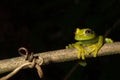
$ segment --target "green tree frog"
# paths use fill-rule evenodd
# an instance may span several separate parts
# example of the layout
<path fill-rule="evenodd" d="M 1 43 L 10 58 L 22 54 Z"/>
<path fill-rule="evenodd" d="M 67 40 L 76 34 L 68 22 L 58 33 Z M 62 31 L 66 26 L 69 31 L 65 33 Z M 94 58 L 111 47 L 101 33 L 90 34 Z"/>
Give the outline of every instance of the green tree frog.
<path fill-rule="evenodd" d="M 112 43 L 113 41 L 113 40 L 109 38 L 105 38 L 102 36 L 101 35 L 97 36 L 94 31 L 89 28 L 82 29 L 76 28 L 75 37 L 74 37 L 77 42 L 76 42 L 72 44 L 68 44 L 70 45 L 66 46 L 66 48 L 76 48 L 78 51 L 78 57 L 77 55 L 78 59 L 82 58 L 83 61 L 85 59 L 85 55 L 88 55 L 93 54 L 93 57 L 97 57 L 96 56 L 99 50 L 102 46 L 104 43 Z"/>

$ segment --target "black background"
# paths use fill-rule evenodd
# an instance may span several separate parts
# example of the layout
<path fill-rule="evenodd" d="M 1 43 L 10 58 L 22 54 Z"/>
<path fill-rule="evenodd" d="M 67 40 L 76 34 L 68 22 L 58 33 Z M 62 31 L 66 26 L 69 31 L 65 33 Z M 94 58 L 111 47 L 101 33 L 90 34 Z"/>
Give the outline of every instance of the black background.
<path fill-rule="evenodd" d="M 37 52 L 43 52 L 52 50 L 56 50 L 65 48 L 65 46 L 71 43 L 75 42 L 74 37 L 74 32 L 77 27 L 81 28 L 85 28 L 88 27 L 94 30 L 98 34 L 105 35 L 106 31 L 110 29 L 112 29 L 109 34 L 108 37 L 110 37 L 115 41 L 119 41 L 120 39 L 119 35 L 120 33 L 120 23 L 117 22 L 120 20 L 120 0 L 34 0 L 30 1 L 24 0 L 1 0 L 0 3 L 0 59 L 10 58 L 13 57 L 20 56 L 17 51 L 19 47 L 23 46 L 36 53 Z M 81 67 L 79 66 L 73 73 L 68 80 L 119 80 L 120 65 L 119 61 L 120 61 L 119 57 L 120 57 L 119 55 L 111 55 L 113 56 L 108 56 L 95 58 L 86 60 L 88 64 L 86 67 Z M 43 67 L 44 75 L 46 76 L 42 79 L 45 80 L 62 80 L 76 63 L 76 61 L 72 61 L 74 62 L 68 62 L 55 64 L 51 64 Z M 39 80 L 37 73 L 34 69 L 32 70 L 27 69 L 21 71 L 9 80 Z M 114 29 L 113 28 L 112 30 L 113 25 L 117 23 L 118 23 Z"/>

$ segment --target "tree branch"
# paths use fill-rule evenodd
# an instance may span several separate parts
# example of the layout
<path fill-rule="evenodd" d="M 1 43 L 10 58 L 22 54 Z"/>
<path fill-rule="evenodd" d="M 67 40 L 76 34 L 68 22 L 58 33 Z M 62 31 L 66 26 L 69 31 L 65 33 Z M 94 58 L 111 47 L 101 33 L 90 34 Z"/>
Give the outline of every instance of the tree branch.
<path fill-rule="evenodd" d="M 43 64 L 41 65 L 45 65 L 51 63 L 58 63 L 60 62 L 71 61 L 79 59 L 77 57 L 77 50 L 75 49 L 62 49 L 60 50 L 51 51 L 40 53 L 35 54 L 34 56 L 41 56 L 39 57 L 43 58 Z M 10 71 L 14 70 L 15 69 L 19 66 L 20 66 L 25 63 L 28 62 L 23 58 L 25 57 L 17 57 L 15 58 L 0 60 L 0 74 Z M 115 43 L 111 43 L 103 45 L 103 47 L 99 50 L 98 55 L 99 56 L 110 55 L 120 53 L 120 42 L 113 42 Z M 93 57 L 92 55 L 85 55 L 86 58 Z"/>

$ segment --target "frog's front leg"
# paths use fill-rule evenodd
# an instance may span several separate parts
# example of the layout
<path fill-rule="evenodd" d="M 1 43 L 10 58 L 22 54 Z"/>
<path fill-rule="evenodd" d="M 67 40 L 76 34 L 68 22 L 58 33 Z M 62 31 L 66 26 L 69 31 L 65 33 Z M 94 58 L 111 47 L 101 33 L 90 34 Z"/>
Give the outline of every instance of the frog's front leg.
<path fill-rule="evenodd" d="M 94 52 L 93 57 L 97 57 L 96 56 L 99 50 L 102 46 L 104 42 L 103 40 L 103 36 L 99 36 L 99 39 L 97 45 L 96 43 L 96 48 Z"/>
<path fill-rule="evenodd" d="M 83 46 L 82 46 L 78 44 L 74 44 L 74 46 L 78 51 L 78 55 L 77 56 L 79 60 L 81 56 L 82 60 L 86 59 L 85 58 L 85 55 L 86 51 Z"/>
<path fill-rule="evenodd" d="M 67 46 L 65 47 L 68 48 L 76 48 L 78 51 L 78 55 L 77 56 L 79 60 L 81 56 L 82 60 L 86 59 L 85 58 L 85 52 L 84 47 L 77 43 L 73 43 L 75 44 L 70 44 Z"/>

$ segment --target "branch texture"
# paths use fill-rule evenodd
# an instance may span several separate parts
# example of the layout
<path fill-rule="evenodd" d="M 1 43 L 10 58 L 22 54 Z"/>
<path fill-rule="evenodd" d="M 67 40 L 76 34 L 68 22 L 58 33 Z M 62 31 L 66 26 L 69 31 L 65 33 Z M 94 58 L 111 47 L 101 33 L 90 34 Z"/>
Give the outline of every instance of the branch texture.
<path fill-rule="evenodd" d="M 77 50 L 73 48 L 71 49 L 63 49 L 59 50 L 51 51 L 41 53 L 37 53 L 33 56 L 37 56 L 42 58 L 43 60 L 43 64 L 41 65 L 45 65 L 51 63 L 58 63 L 60 62 L 71 61 L 79 59 L 77 57 Z M 23 64 L 27 62 L 24 58 L 25 57 L 17 57 L 15 58 L 0 60 L 0 74 L 11 71 L 15 69 Z M 104 44 L 102 48 L 99 50 L 98 55 L 99 56 L 109 55 L 116 54 L 120 53 L 120 42 L 113 42 L 115 43 Z M 85 55 L 86 58 L 93 57 L 92 55 Z"/>

